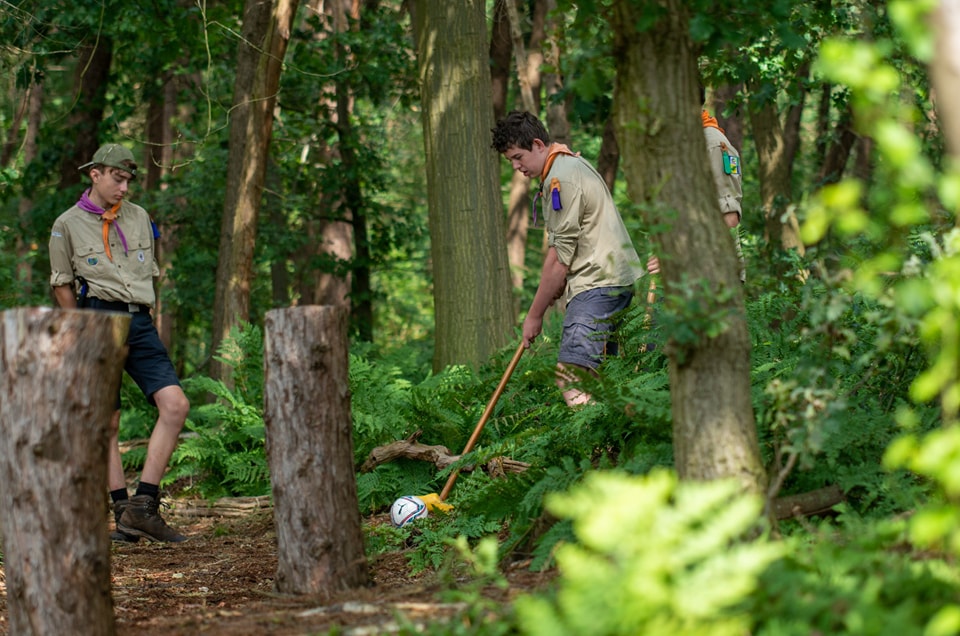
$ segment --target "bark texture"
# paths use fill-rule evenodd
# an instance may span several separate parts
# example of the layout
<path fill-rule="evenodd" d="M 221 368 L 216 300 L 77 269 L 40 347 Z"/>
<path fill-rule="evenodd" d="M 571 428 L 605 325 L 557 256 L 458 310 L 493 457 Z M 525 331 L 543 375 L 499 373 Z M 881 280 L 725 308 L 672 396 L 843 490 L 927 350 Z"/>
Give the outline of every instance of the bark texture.
<path fill-rule="evenodd" d="M 726 317 L 725 327 L 712 337 L 700 332 L 695 340 L 670 338 L 665 349 L 669 362 L 676 469 L 682 478 L 698 480 L 737 477 L 748 491 L 764 492 L 765 477 L 760 457 L 750 395 L 750 345 L 733 241 L 722 220 L 710 174 L 700 118 L 697 57 L 689 35 L 689 18 L 681 0 L 660 0 L 660 17 L 647 30 L 639 31 L 636 26 L 651 19 L 630 3 L 618 3 L 612 12 L 617 76 L 614 99 L 616 127 L 630 199 L 640 204 L 648 224 L 667 224 L 669 229 L 653 237 L 658 247 L 668 309 L 676 311 L 679 320 L 702 322 L 707 313 L 722 312 Z M 670 296 L 694 289 L 696 302 L 671 307 Z"/>
<path fill-rule="evenodd" d="M 948 152 L 955 159 L 960 158 L 960 96 L 960 0 L 941 0 L 938 6 L 931 14 L 936 43 L 935 54 L 931 67 L 931 76 L 935 90 L 938 116 L 943 120 L 942 126 L 947 143 Z"/>
<path fill-rule="evenodd" d="M 216 351 L 234 326 L 249 319 L 254 250 L 256 242 L 258 219 L 272 133 L 274 111 L 283 61 L 298 0 L 246 0 L 244 12 L 243 29 L 237 56 L 237 72 L 230 118 L 229 153 L 227 171 L 227 182 L 221 231 L 214 308 L 212 351 Z M 227 367 L 212 360 L 211 375 L 216 378 L 228 379 Z"/>
<path fill-rule="evenodd" d="M 435 352 L 432 366 L 436 371 L 452 364 L 480 364 L 506 343 L 515 322 L 506 248 L 497 153 L 490 148 L 490 130 L 494 127 L 484 1 L 473 0 L 451 3 L 444 0 L 418 0 L 415 4 L 415 29 L 421 85 L 422 119 L 424 134 L 435 307 Z"/>
<path fill-rule="evenodd" d="M 101 143 L 98 138 L 100 124 L 103 120 L 113 49 L 112 41 L 105 37 L 99 37 L 93 45 L 81 47 L 78 53 L 74 75 L 73 96 L 75 103 L 70 113 L 68 127 L 72 134 L 71 140 L 61 156 L 59 190 L 65 190 L 81 182 L 82 173 L 76 168 L 91 159 Z M 113 140 L 104 139 L 102 143 Z"/>
<path fill-rule="evenodd" d="M 799 225 L 795 215 L 788 205 L 791 199 L 790 169 L 792 158 L 787 156 L 787 145 L 784 138 L 784 132 L 775 103 L 767 102 L 751 104 L 749 111 L 755 146 L 757 151 L 760 176 L 761 201 L 765 220 L 767 242 L 771 245 L 779 244 L 783 250 L 796 249 L 801 255 L 806 252 L 800 236 Z"/>
<path fill-rule="evenodd" d="M 307 306 L 269 311 L 265 316 L 264 387 L 264 413 L 267 457 L 270 468 L 278 549 L 277 589 L 280 593 L 331 595 L 335 592 L 365 585 L 368 581 L 353 461 L 352 425 L 348 373 L 347 308 Z"/>
<path fill-rule="evenodd" d="M 3 537 L 3 558 L 10 634 L 25 635 L 78 634 L 110 635 L 115 633 L 110 574 L 110 553 L 106 507 L 108 430 L 126 354 L 125 342 L 130 320 L 128 315 L 42 308 L 21 308 L 3 312 L 0 327 L 3 348 L 0 360 L 0 490 L 0 533 Z"/>

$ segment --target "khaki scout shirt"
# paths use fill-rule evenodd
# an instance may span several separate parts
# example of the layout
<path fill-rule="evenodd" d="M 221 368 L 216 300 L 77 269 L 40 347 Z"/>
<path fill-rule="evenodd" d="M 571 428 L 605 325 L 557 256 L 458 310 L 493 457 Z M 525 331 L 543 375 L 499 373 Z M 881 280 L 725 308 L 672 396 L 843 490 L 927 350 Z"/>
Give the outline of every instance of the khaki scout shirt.
<path fill-rule="evenodd" d="M 108 258 L 103 243 L 102 218 L 98 215 L 87 212 L 75 205 L 57 218 L 52 227 L 49 245 L 51 272 L 50 284 L 54 287 L 73 284 L 76 277 L 82 276 L 88 283 L 88 296 L 107 301 L 115 301 L 153 306 L 155 302 L 153 279 L 159 276 L 159 268 L 155 260 L 153 231 L 149 216 L 144 209 L 124 200 L 114 224 L 119 224 L 127 242 L 127 254 L 115 227 L 110 227 L 108 237 L 113 261 Z"/>
<path fill-rule="evenodd" d="M 561 155 L 556 157 L 541 185 L 542 191 L 541 203 L 548 236 L 548 245 L 555 248 L 559 261 L 568 267 L 566 295 L 567 301 L 583 291 L 603 287 L 630 287 L 644 272 L 627 230 L 603 179 L 587 161 L 577 156 Z M 551 183 L 554 178 L 559 179 L 562 210 L 554 210 Z"/>
<path fill-rule="evenodd" d="M 722 213 L 736 212 L 739 220 L 742 215 L 741 203 L 742 197 L 741 174 L 739 168 L 735 174 L 727 174 L 724 170 L 723 152 L 726 151 L 729 155 L 737 158 L 739 167 L 739 153 L 732 145 L 723 132 L 712 126 L 706 126 L 703 128 L 709 157 L 709 161 L 716 185 L 720 207 Z"/>
<path fill-rule="evenodd" d="M 738 221 L 742 220 L 742 176 L 739 153 L 723 132 L 712 126 L 704 126 L 703 128 L 708 154 L 709 162 L 716 186 L 721 213 L 725 214 L 733 212 L 737 214 Z M 742 283 L 746 281 L 746 269 L 738 227 L 730 228 L 734 240 L 739 266 L 739 277 Z M 737 170 L 728 175 L 724 168 L 724 151 L 737 159 Z"/>

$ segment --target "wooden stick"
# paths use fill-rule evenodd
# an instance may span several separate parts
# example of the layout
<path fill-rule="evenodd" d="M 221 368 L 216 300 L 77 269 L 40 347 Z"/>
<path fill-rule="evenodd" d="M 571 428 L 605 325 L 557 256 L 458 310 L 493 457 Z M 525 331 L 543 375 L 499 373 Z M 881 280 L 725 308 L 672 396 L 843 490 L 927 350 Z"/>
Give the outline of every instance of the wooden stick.
<path fill-rule="evenodd" d="M 469 453 L 473 448 L 503 391 L 508 381 L 516 367 L 525 349 L 522 339 L 516 350 L 495 391 L 494 392 L 461 455 Z M 450 475 L 440 495 L 440 500 L 446 500 L 460 472 L 455 469 Z"/>

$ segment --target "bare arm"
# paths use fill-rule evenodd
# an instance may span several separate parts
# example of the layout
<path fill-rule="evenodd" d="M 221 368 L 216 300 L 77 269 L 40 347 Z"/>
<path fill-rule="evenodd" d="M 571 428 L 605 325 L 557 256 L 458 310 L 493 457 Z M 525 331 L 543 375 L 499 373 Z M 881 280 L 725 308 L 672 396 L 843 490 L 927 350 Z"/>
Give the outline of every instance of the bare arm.
<path fill-rule="evenodd" d="M 724 218 L 725 222 L 728 227 L 733 228 L 738 226 L 740 222 L 740 218 L 738 213 L 734 212 L 724 212 Z"/>
<path fill-rule="evenodd" d="M 559 261 L 555 248 L 549 247 L 546 256 L 542 269 L 540 282 L 533 301 L 524 321 L 522 330 L 525 347 L 529 348 L 531 342 L 540 334 L 544 315 L 546 311 L 562 294 L 566 286 L 566 278 L 569 268 Z"/>
<path fill-rule="evenodd" d="M 61 285 L 53 288 L 55 298 L 60 308 L 69 309 L 77 308 L 77 305 L 72 285 Z"/>

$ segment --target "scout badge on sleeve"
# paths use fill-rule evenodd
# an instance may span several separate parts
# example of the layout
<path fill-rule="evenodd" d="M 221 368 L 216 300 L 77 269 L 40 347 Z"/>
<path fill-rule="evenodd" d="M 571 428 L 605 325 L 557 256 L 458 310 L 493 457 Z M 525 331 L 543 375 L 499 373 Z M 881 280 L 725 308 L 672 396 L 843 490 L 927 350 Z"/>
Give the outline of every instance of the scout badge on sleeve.
<path fill-rule="evenodd" d="M 732 155 L 728 152 L 726 144 L 721 143 L 721 149 L 723 161 L 723 169 L 725 174 L 730 175 L 740 175 L 739 157 Z"/>
<path fill-rule="evenodd" d="M 562 209 L 560 194 L 560 183 L 557 177 L 553 177 L 550 184 L 550 188 L 552 207 L 554 211 L 558 211 Z"/>

